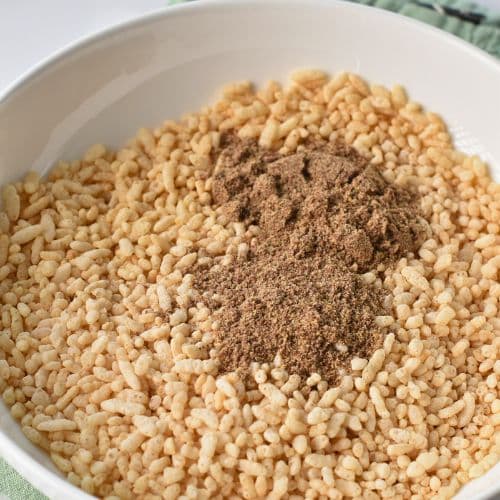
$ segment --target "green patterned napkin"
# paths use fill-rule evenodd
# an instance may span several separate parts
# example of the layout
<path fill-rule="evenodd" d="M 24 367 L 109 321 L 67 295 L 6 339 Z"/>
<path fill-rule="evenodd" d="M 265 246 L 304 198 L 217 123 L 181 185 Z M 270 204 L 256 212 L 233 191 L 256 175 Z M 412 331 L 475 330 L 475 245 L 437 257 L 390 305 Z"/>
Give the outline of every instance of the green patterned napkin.
<path fill-rule="evenodd" d="M 461 0 L 348 0 L 385 9 L 415 18 L 454 34 L 483 49 L 496 57 L 500 58 L 500 13 L 493 13 L 479 7 L 473 3 Z M 3 460 L 0 458 L 0 496 L 12 500 L 43 500 L 47 498 L 40 493 Z M 186 0 L 170 0 L 169 4 L 180 3 Z"/>
<path fill-rule="evenodd" d="M 495 13 L 479 7 L 472 2 L 460 0 L 349 0 L 354 2 L 386 9 L 395 12 L 420 20 L 458 36 L 499 58 L 500 58 L 500 12 Z M 446 12 L 454 14 L 452 15 L 446 14 Z"/>
<path fill-rule="evenodd" d="M 9 500 L 46 500 L 46 497 L 37 490 L 27 481 L 21 476 L 9 465 L 2 459 L 0 459 L 0 498 L 5 498 Z"/>

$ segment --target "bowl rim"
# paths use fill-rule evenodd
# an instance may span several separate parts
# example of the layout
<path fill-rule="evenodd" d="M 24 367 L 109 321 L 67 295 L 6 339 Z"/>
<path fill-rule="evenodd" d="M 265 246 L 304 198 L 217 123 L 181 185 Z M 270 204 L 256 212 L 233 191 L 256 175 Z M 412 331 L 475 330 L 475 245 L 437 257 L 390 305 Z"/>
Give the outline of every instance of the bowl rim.
<path fill-rule="evenodd" d="M 260 5 L 290 6 L 291 5 L 324 6 L 335 8 L 351 9 L 354 13 L 369 10 L 377 12 L 373 15 L 395 19 L 400 23 L 409 25 L 434 36 L 444 42 L 455 46 L 458 50 L 462 50 L 479 59 L 500 73 L 500 60 L 469 42 L 453 34 L 419 20 L 377 7 L 356 3 L 347 0 L 215 0 L 189 1 L 167 6 L 132 19 L 120 22 L 91 34 L 80 37 L 44 58 L 17 77 L 0 93 L 0 106 L 13 95 L 32 80 L 66 58 L 109 37 L 130 29 L 136 28 L 164 17 L 173 17 L 177 15 L 189 14 L 193 11 L 217 8 L 242 8 L 250 6 L 254 7 Z"/>
<path fill-rule="evenodd" d="M 89 35 L 82 36 L 42 59 L 12 81 L 0 94 L 0 113 L 2 105 L 27 85 L 59 63 L 83 50 L 129 30 L 142 27 L 164 18 L 174 18 L 178 15 L 192 15 L 202 11 L 217 9 L 242 9 L 250 7 L 269 6 L 284 8 L 291 6 L 323 7 L 351 11 L 353 15 L 370 10 L 374 16 L 384 17 L 418 30 L 423 34 L 431 35 L 440 43 L 450 44 L 458 51 L 463 51 L 480 60 L 500 75 L 500 61 L 481 49 L 455 35 L 415 19 L 400 14 L 375 7 L 343 0 L 204 0 L 167 6 L 99 30 Z M 72 484 L 63 476 L 41 464 L 13 440 L 0 425 L 0 456 L 14 468 L 17 472 L 42 493 L 48 492 L 46 485 L 51 484 L 63 494 L 70 494 L 69 498 L 90 499 L 96 498 Z M 483 491 L 474 500 L 483 500 L 500 490 L 494 486 L 488 491 Z M 43 468 L 43 477 L 40 473 Z"/>

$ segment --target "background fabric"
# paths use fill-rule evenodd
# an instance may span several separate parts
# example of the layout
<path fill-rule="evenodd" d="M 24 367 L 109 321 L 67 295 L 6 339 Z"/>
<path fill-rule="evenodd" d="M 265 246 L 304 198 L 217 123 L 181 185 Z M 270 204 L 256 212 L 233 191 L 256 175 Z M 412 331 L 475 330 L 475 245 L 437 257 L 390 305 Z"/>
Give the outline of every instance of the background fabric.
<path fill-rule="evenodd" d="M 482 8 L 471 2 L 462 0 L 424 0 L 420 1 L 412 0 L 349 0 L 354 2 L 377 7 L 385 9 L 418 19 L 436 27 L 440 28 L 462 38 L 495 56 L 500 58 L 500 0 L 499 3 L 499 11 L 495 12 Z M 448 8 L 455 10 L 458 15 L 447 15 L 443 11 Z M 477 23 L 461 19 L 458 14 L 463 12 L 463 18 L 473 18 Z"/>
<path fill-rule="evenodd" d="M 359 3 L 385 9 L 418 19 L 436 27 L 440 28 L 460 37 L 495 56 L 500 58 L 500 12 L 492 12 L 480 7 L 472 2 L 461 0 L 426 0 L 422 1 L 410 0 L 347 0 Z M 37 490 L 2 459 L 0 459 L 0 500 L 43 500 L 47 498 Z M 171 0 L 169 4 L 180 3 L 186 0 Z M 456 12 L 450 14 L 445 11 L 450 8 Z"/>

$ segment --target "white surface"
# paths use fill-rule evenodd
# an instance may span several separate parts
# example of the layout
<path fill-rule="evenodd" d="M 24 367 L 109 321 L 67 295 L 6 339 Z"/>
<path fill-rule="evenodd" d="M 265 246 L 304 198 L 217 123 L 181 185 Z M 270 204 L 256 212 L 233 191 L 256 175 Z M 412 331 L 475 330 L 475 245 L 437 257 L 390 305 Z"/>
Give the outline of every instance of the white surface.
<path fill-rule="evenodd" d="M 2 0 L 0 4 L 0 59 L 2 66 L 0 73 L 0 95 L 7 85 L 26 71 L 32 66 L 53 53 L 83 37 L 115 24 L 137 17 L 141 14 L 165 8 L 168 0 L 9 0 Z"/>
<path fill-rule="evenodd" d="M 213 98 L 216 87 L 229 80 L 250 78 L 257 82 L 284 76 L 298 66 L 320 67 L 333 71 L 346 69 L 359 72 L 373 81 L 389 84 L 400 82 L 408 87 L 413 99 L 426 103 L 429 108 L 442 114 L 461 133 L 458 145 L 470 151 L 477 151 L 490 160 L 498 175 L 500 171 L 500 65 L 480 51 L 444 33 L 411 20 L 382 11 L 330 0 L 273 0 L 249 2 L 223 0 L 189 4 L 120 28 L 97 37 L 40 68 L 0 102 L 0 185 L 33 167 L 44 172 L 58 157 L 75 158 L 91 144 L 99 140 L 116 147 L 143 125 L 150 125 L 199 107 Z M 52 499 L 89 498 L 55 474 L 49 459 L 27 441 L 3 404 L 0 408 L 0 449 L 6 459 L 36 486 Z M 467 486 L 458 496 L 462 499 L 483 499 L 484 484 L 496 481 L 493 473 Z"/>
<path fill-rule="evenodd" d="M 7 1 L 0 1 L 0 61 L 2 61 L 2 69 L 0 73 L 0 96 L 7 85 L 17 78 L 35 64 L 61 48 L 81 38 L 113 25 L 136 17 L 144 13 L 162 9 L 168 4 L 168 0 L 26 0 Z M 500 0 L 476 0 L 476 3 L 500 11 Z"/>

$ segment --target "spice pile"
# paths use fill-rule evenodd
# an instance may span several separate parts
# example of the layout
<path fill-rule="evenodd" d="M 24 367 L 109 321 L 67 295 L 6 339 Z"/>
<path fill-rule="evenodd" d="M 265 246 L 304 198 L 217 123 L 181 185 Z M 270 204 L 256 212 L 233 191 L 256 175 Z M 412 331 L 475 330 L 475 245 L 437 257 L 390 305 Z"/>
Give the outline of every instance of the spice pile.
<path fill-rule="evenodd" d="M 271 362 L 278 353 L 287 371 L 307 377 L 316 372 L 330 383 L 337 382 L 339 372 L 344 375 L 354 357 L 367 358 L 382 344 L 384 312 L 382 289 L 364 282 L 358 273 L 374 269 L 380 264 L 389 264 L 417 249 L 426 235 L 427 224 L 419 218 L 418 203 L 410 191 L 386 182 L 378 170 L 351 148 L 323 143 L 306 145 L 302 151 L 286 156 L 260 148 L 255 141 L 243 141 L 228 135 L 222 141 L 212 185 L 213 200 L 230 220 L 256 225 L 259 230 L 246 253 L 228 265 L 197 266 L 195 284 L 213 306 L 223 305 L 218 318 L 217 339 L 218 356 L 223 371 L 248 370 L 253 362 Z"/>
<path fill-rule="evenodd" d="M 27 438 L 47 452 L 68 481 L 105 500 L 259 498 L 300 500 L 304 498 L 351 498 L 404 500 L 450 498 L 462 485 L 488 471 L 500 458 L 499 330 L 500 273 L 500 187 L 490 179 L 485 163 L 455 151 L 443 120 L 410 101 L 399 85 L 389 90 L 345 72 L 330 78 L 320 71 L 297 71 L 286 88 L 273 81 L 255 92 L 247 82 L 229 85 L 217 103 L 177 122 L 167 121 L 154 130 L 143 129 L 117 153 L 97 144 L 79 161 L 59 163 L 43 181 L 34 172 L 3 189 L 0 216 L 0 392 Z M 200 300 L 193 269 L 218 269 L 240 295 L 235 273 L 268 251 L 283 252 L 282 235 L 298 253 L 286 252 L 283 258 L 308 262 L 314 254 L 307 244 L 308 224 L 315 238 L 322 218 L 334 236 L 342 227 L 359 242 L 365 240 L 359 230 L 370 231 L 371 255 L 368 246 L 341 245 L 338 238 L 327 241 L 339 261 L 369 289 L 383 290 L 385 315 L 374 320 L 378 328 L 392 327 L 369 358 L 352 357 L 348 371 L 333 385 L 314 373 L 306 379 L 288 371 L 279 359 L 250 365 L 250 376 L 244 381 L 236 371 L 222 373 L 214 332 L 222 330 L 215 313 Z M 231 208 L 231 201 L 246 193 L 245 185 L 223 199 L 233 149 L 223 142 L 228 132 L 277 153 L 276 159 L 263 162 L 263 170 L 312 154 L 318 156 L 295 181 L 314 186 L 312 166 L 326 154 L 343 157 L 342 162 L 362 170 L 355 178 L 387 195 L 391 207 L 409 214 L 416 207 L 400 193 L 415 190 L 417 207 L 432 229 L 412 257 L 402 224 L 394 235 L 368 226 L 369 218 L 345 218 L 322 207 L 323 197 L 311 204 L 297 191 L 261 183 L 248 171 L 250 183 L 274 194 L 270 199 L 296 205 L 295 221 L 273 240 L 274 225 L 283 225 L 283 218 L 270 217 L 262 202 L 250 193 Z M 370 160 L 369 166 L 348 151 L 328 153 L 315 149 L 317 143 L 345 143 Z M 355 213 L 361 189 L 346 186 L 337 199 Z M 310 275 L 321 284 L 326 278 L 317 271 L 334 263 L 313 264 Z M 370 317 L 379 310 L 379 294 L 366 301 Z M 314 207 L 319 219 L 302 224 L 301 213 Z M 280 262 L 268 275 L 294 277 Z M 221 148 L 229 148 L 221 163 L 214 169 L 214 157 Z M 393 212 L 385 215 L 384 202 L 374 208 L 394 223 Z M 334 286 L 354 296 L 352 286 L 342 282 Z M 384 265 L 388 248 L 397 249 Z M 278 290 L 268 299 L 279 302 Z M 338 266 L 330 274 L 339 279 Z M 404 241 L 398 249 L 394 236 Z M 248 297 L 255 301 L 257 288 Z"/>

